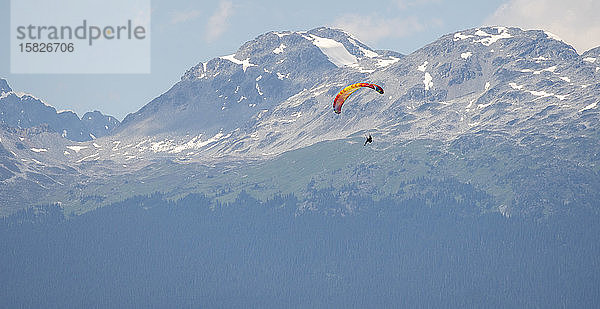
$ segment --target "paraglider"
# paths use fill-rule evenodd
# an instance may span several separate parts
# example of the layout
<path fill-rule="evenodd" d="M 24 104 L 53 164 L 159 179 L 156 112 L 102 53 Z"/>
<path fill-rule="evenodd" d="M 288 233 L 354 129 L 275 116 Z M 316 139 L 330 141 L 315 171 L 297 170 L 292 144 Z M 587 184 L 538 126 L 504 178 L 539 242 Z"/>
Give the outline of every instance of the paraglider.
<path fill-rule="evenodd" d="M 364 145 L 365 147 L 367 144 L 368 143 L 372 143 L 373 141 L 372 137 L 369 133 L 369 136 L 367 137 L 365 142 Z"/>
<path fill-rule="evenodd" d="M 366 83 L 356 83 L 348 86 L 341 90 L 337 95 L 333 102 L 333 106 L 335 113 L 340 114 L 342 106 L 347 98 L 354 92 L 362 87 L 366 87 L 371 88 L 377 91 L 378 93 L 383 94 L 384 92 L 383 88 L 378 85 L 374 84 Z"/>

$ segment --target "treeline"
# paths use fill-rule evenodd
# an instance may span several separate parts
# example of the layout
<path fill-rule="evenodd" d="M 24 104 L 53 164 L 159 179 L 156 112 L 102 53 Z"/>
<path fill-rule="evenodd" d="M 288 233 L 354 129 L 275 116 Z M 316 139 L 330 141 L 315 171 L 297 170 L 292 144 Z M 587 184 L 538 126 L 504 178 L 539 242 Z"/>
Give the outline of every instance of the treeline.
<path fill-rule="evenodd" d="M 597 287 L 600 279 L 600 229 L 597 216 L 581 212 L 567 217 L 550 217 L 543 221 L 521 218 L 507 218 L 495 212 L 487 212 L 490 197 L 472 187 L 445 180 L 419 179 L 397 197 L 368 198 L 358 185 L 348 185 L 341 189 L 310 187 L 308 197 L 301 199 L 292 194 L 275 196 L 266 201 L 260 201 L 243 192 L 231 203 L 218 203 L 200 194 L 193 194 L 176 201 L 167 200 L 160 194 L 141 196 L 65 219 L 59 204 L 20 212 L 0 221 L 0 308 L 128 307 L 188 308 L 211 307 L 434 307 L 454 308 L 475 307 L 566 307 L 591 308 L 600 303 Z M 441 189 L 434 192 L 420 189 L 433 186 Z"/>

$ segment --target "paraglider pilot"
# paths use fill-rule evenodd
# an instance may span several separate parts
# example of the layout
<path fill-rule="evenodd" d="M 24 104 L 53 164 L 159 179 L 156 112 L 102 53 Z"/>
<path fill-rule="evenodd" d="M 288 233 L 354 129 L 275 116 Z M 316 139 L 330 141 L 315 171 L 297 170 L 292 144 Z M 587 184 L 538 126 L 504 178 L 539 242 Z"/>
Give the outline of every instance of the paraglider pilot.
<path fill-rule="evenodd" d="M 367 143 L 372 143 L 373 139 L 372 141 L 372 137 L 369 133 L 369 135 L 366 139 L 365 143 L 364 144 L 365 147 Z"/>

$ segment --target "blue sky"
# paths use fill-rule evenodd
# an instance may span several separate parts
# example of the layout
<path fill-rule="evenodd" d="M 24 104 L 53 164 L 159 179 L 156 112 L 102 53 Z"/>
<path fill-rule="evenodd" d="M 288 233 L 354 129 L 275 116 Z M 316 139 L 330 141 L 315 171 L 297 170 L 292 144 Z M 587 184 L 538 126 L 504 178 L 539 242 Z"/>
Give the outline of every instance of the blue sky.
<path fill-rule="evenodd" d="M 220 56 L 234 53 L 241 44 L 265 32 L 276 30 L 306 30 L 321 26 L 341 27 L 375 49 L 388 49 L 408 54 L 445 34 L 487 24 L 518 26 L 528 29 L 544 29 L 556 34 L 577 48 L 580 53 L 600 44 L 600 19 L 595 16 L 600 10 L 600 1 L 586 0 L 561 1 L 553 0 L 396 0 L 369 2 L 365 1 L 303 1 L 285 2 L 273 0 L 258 1 L 244 0 L 191 1 L 171 0 L 153 0 L 151 19 L 151 74 L 10 74 L 10 57 L 8 43 L 10 39 L 10 0 L 0 0 L 0 37 L 5 44 L 0 45 L 0 77 L 7 78 L 13 89 L 34 94 L 59 110 L 68 109 L 76 112 L 81 116 L 85 111 L 98 110 L 121 119 L 127 114 L 135 111 L 171 87 L 188 68 L 200 62 Z"/>

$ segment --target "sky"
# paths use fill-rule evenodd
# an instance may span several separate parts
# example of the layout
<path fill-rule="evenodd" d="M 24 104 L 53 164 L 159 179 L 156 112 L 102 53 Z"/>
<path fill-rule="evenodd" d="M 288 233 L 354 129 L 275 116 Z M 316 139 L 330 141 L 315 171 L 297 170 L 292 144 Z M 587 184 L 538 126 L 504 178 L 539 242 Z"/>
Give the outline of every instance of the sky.
<path fill-rule="evenodd" d="M 0 40 L 6 44 L 0 44 L 0 78 L 6 78 L 14 90 L 31 93 L 60 110 L 73 110 L 80 116 L 87 111 L 98 110 L 122 119 L 128 114 L 136 111 L 176 83 L 187 69 L 197 64 L 220 56 L 232 54 L 244 43 L 267 31 L 307 30 L 321 26 L 343 28 L 374 49 L 386 49 L 408 54 L 446 34 L 485 25 L 517 26 L 526 29 L 543 29 L 555 34 L 576 48 L 579 53 L 600 45 L 600 19 L 596 16 L 600 10 L 600 0 L 491 0 L 487 1 L 469 0 L 386 0 L 372 2 L 348 0 L 344 1 L 328 1 L 230 0 L 196 1 L 170 0 L 151 0 L 151 68 L 149 74 L 10 74 L 10 0 L 0 0 Z"/>

